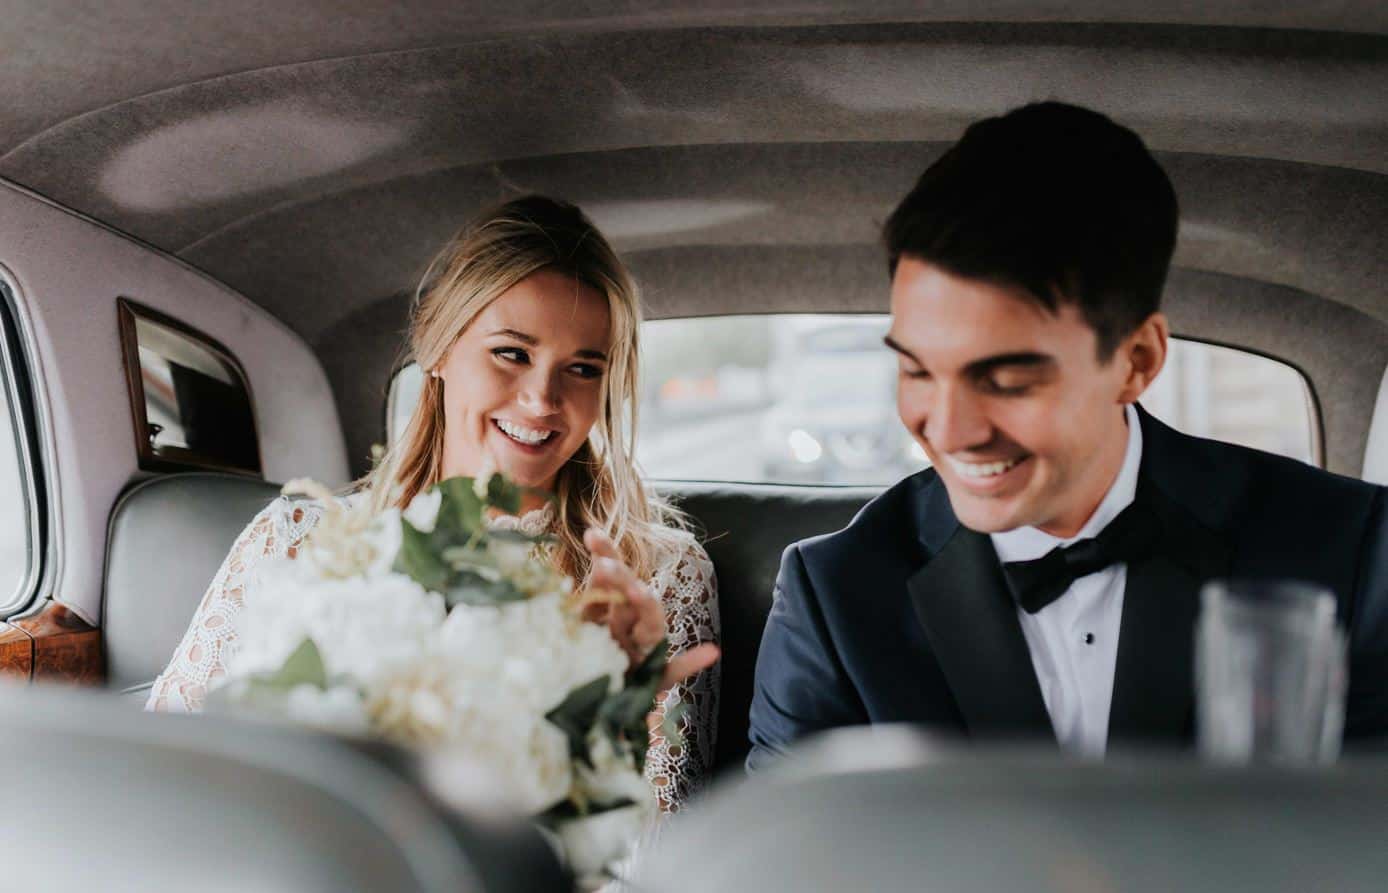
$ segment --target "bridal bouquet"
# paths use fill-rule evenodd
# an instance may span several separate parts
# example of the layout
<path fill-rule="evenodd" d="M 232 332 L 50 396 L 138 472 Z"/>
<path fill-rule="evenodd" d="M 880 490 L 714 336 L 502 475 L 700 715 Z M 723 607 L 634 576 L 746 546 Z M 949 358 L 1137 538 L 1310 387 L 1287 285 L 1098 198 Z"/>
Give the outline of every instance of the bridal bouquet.
<path fill-rule="evenodd" d="M 642 775 L 648 738 L 647 724 L 666 659 L 665 642 L 635 669 L 606 628 L 579 618 L 587 603 L 621 596 L 594 591 L 581 595 L 546 559 L 547 538 L 487 526 L 489 509 L 515 515 L 523 492 L 498 474 L 485 479 L 451 478 L 420 494 L 405 510 L 370 514 L 365 505 L 344 505 L 313 481 L 292 481 L 284 490 L 318 497 L 326 511 L 294 558 L 264 563 L 237 619 L 239 646 L 211 700 L 217 705 L 340 732 L 374 737 L 407 747 L 452 749 L 489 768 L 518 808 L 558 835 L 576 874 L 591 876 L 627 850 L 654 811 L 653 793 Z"/>

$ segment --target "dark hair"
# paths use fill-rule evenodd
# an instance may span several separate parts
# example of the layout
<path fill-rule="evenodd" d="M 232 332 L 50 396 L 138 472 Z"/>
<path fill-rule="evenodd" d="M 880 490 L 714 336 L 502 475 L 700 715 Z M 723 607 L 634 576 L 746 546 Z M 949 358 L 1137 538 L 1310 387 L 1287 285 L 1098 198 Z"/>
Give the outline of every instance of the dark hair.
<path fill-rule="evenodd" d="M 1177 236 L 1178 204 L 1170 180 L 1135 133 L 1096 112 L 1056 101 L 1029 105 L 971 125 L 957 143 L 928 168 L 885 223 L 884 236 L 892 275 L 905 254 L 957 275 L 1021 287 L 1052 312 L 1063 303 L 1075 303 L 1098 337 L 1099 359 L 1106 362 L 1121 341 L 1157 309 Z"/>

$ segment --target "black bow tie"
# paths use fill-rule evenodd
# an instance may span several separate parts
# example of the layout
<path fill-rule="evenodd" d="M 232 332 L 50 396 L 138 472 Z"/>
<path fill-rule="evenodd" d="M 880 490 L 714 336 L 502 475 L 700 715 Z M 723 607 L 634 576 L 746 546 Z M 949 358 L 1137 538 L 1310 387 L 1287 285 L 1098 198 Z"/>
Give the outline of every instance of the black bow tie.
<path fill-rule="evenodd" d="M 1063 594 L 1076 579 L 1102 570 L 1114 564 L 1134 561 L 1147 554 L 1158 531 L 1158 523 L 1151 511 L 1135 502 L 1123 510 L 1095 537 L 1055 548 L 1039 559 L 1004 563 L 1002 567 L 1009 587 L 1017 601 L 1028 613 L 1035 614 Z"/>

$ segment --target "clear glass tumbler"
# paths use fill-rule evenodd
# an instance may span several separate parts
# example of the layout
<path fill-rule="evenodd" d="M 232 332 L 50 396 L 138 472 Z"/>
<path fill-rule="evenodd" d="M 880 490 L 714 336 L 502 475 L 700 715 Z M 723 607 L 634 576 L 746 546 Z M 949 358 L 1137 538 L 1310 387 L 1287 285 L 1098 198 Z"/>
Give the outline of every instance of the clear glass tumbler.
<path fill-rule="evenodd" d="M 1346 672 L 1345 640 L 1335 620 L 1335 598 L 1326 588 L 1289 581 L 1225 581 L 1208 582 L 1201 591 L 1202 611 L 1196 634 L 1197 720 L 1199 751 L 1207 759 L 1229 763 L 1272 762 L 1305 765 L 1332 763 L 1339 754 L 1343 725 Z"/>

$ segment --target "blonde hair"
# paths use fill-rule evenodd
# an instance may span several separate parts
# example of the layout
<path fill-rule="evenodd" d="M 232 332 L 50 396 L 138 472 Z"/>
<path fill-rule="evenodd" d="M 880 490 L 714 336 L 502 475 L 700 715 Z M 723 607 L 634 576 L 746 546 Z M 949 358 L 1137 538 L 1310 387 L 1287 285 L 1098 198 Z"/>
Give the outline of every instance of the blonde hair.
<path fill-rule="evenodd" d="M 571 276 L 607 297 L 612 335 L 598 418 L 588 439 L 559 471 L 555 481 L 558 543 L 554 555 L 557 568 L 582 584 L 589 577 L 590 557 L 581 539 L 588 526 L 603 530 L 612 538 L 624 559 L 641 578 L 649 580 L 671 552 L 687 541 L 684 516 L 643 485 L 635 465 L 640 307 L 636 285 L 601 233 L 575 205 L 533 194 L 512 200 L 485 212 L 462 229 L 435 258 L 422 279 L 412 307 L 408 344 L 414 359 L 426 373 L 419 400 L 401 436 L 360 483 L 371 489 L 373 508 L 400 507 L 440 480 L 445 433 L 442 379 L 426 374 L 440 364 L 458 336 L 485 307 L 514 285 L 541 269 L 554 269 Z"/>

